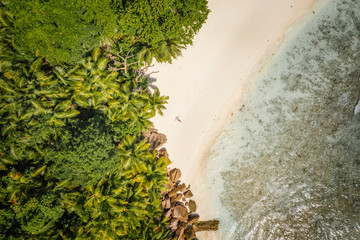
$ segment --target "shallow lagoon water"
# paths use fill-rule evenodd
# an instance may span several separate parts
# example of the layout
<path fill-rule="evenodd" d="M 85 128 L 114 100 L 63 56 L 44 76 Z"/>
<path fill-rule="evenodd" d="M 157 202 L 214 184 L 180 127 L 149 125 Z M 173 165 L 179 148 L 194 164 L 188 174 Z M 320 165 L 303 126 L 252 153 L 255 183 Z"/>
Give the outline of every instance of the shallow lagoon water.
<path fill-rule="evenodd" d="M 224 130 L 214 145 L 208 160 L 207 173 L 217 196 L 214 200 L 215 215 L 221 220 L 219 239 L 360 239 L 360 113 L 359 109 L 360 89 L 360 0 L 329 0 L 324 5 L 305 26 L 298 31 L 288 43 L 284 43 L 248 91 L 229 125 Z"/>

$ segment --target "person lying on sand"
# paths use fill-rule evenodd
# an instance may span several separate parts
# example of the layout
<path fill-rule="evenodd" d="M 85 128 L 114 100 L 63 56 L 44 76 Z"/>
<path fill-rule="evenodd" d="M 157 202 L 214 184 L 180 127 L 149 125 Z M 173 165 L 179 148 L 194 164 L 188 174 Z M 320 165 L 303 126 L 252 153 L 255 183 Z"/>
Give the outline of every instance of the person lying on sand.
<path fill-rule="evenodd" d="M 175 120 L 180 122 L 181 124 L 182 122 L 179 117 L 180 116 L 176 116 L 175 119 Z"/>

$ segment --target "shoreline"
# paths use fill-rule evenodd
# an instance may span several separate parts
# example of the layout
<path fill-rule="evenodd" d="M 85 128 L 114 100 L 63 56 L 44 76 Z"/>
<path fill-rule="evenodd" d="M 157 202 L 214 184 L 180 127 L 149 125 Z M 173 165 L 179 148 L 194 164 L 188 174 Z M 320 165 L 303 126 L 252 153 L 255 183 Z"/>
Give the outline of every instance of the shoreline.
<path fill-rule="evenodd" d="M 160 71 L 151 75 L 156 81 L 152 84 L 159 88 L 162 95 L 170 96 L 169 102 L 163 116 L 157 116 L 152 119 L 155 128 L 167 136 L 168 142 L 163 146 L 167 149 L 172 162 L 171 167 L 180 168 L 183 174 L 181 180 L 187 184 L 191 184 L 191 188 L 194 193 L 193 199 L 197 202 L 198 210 L 202 220 L 208 220 L 215 217 L 210 209 L 211 203 L 211 186 L 206 177 L 206 161 L 212 146 L 224 127 L 231 122 L 232 112 L 236 111 L 241 102 L 243 95 L 251 89 L 257 75 L 270 60 L 281 44 L 286 44 L 286 39 L 290 38 L 312 15 L 327 0 L 306 0 L 299 3 L 295 1 L 291 3 L 285 0 L 276 0 L 271 4 L 267 1 L 255 0 L 250 3 L 240 3 L 236 0 L 232 0 L 222 3 L 210 0 L 208 5 L 211 11 L 207 21 L 194 40 L 194 45 L 187 48 L 183 53 L 183 57 L 174 60 L 172 64 L 156 64 L 149 71 Z M 174 120 L 178 116 L 181 122 Z M 265 11 L 269 9 L 273 11 Z"/>

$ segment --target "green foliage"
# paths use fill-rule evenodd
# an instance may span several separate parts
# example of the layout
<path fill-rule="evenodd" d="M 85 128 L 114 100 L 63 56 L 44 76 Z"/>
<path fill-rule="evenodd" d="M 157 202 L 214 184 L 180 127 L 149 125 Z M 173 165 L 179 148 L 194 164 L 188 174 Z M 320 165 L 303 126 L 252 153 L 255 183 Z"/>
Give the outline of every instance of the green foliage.
<path fill-rule="evenodd" d="M 4 69 L 10 67 L 12 64 L 15 57 L 15 54 L 19 51 L 14 43 L 14 36 L 13 19 L 11 15 L 2 9 L 0 7 L 0 59 L 1 57 L 0 66 L 0 71 L 4 71 Z"/>
<path fill-rule="evenodd" d="M 53 239 L 61 235 L 69 238 L 88 239 L 135 239 L 143 234 L 148 239 L 166 239 L 169 234 L 164 224 L 160 224 L 156 219 L 160 217 L 161 213 L 160 205 L 161 199 L 161 191 L 165 190 L 164 186 L 167 181 L 165 168 L 168 164 L 164 158 L 156 159 L 155 153 L 151 154 L 148 150 L 148 144 L 128 135 L 118 147 L 118 167 L 113 169 L 101 179 L 93 184 L 74 185 L 70 179 L 59 181 L 56 175 L 51 173 L 51 167 L 43 167 L 29 173 L 22 174 L 16 171 L 8 171 L 7 175 L 2 177 L 0 183 L 8 192 L 1 191 L 1 204 L 4 214 L 0 222 L 0 229 L 5 229 L 4 234 L 9 237 L 27 236 L 31 239 L 46 237 Z M 16 228 L 16 231 L 11 231 L 11 227 Z M 50 160 L 47 165 L 52 165 Z"/>
<path fill-rule="evenodd" d="M 188 45 L 205 20 L 209 11 L 206 6 L 206 0 L 157 1 L 87 0 L 13 0 L 0 2 L 0 212 L 0 239 L 169 239 L 170 234 L 166 227 L 166 222 L 159 222 L 161 214 L 161 191 L 165 190 L 167 160 L 163 158 L 157 159 L 154 153 L 148 151 L 149 146 L 142 138 L 142 133 L 152 126 L 150 119 L 157 113 L 161 114 L 169 97 L 161 96 L 159 91 L 150 92 L 147 79 L 143 75 L 147 65 L 155 58 L 159 61 L 170 61 L 181 54 L 181 49 Z M 113 44 L 99 48 L 100 41 Z"/>
<path fill-rule="evenodd" d="M 9 234 L 6 234 L 12 230 L 11 228 L 12 228 L 15 216 L 15 214 L 9 209 L 0 209 L 0 239 L 2 240 L 6 240 L 7 238 L 6 236 Z"/>
<path fill-rule="evenodd" d="M 169 0 L 162 0 L 161 2 L 154 0 L 136 0 L 134 1 L 120 0 L 113 1 L 114 7 L 119 15 L 118 26 L 120 38 L 114 45 L 114 51 L 126 50 L 125 51 L 131 50 L 137 57 L 150 64 L 154 57 L 159 62 L 171 62 L 175 58 L 181 55 L 181 50 L 192 43 L 194 37 L 205 21 L 210 11 L 207 7 L 207 0 L 183 0 L 179 1 Z"/>
<path fill-rule="evenodd" d="M 40 199 L 35 198 L 30 198 L 26 203 L 21 206 L 15 205 L 12 207 L 15 213 L 17 218 L 20 219 L 21 227 L 23 231 L 36 235 L 40 234 L 41 232 L 45 231 L 54 226 L 55 221 L 61 217 L 63 213 L 62 206 L 58 204 L 54 194 L 41 195 Z"/>
<path fill-rule="evenodd" d="M 164 223 L 160 224 L 156 220 L 161 214 L 160 206 L 161 192 L 166 181 L 165 159 L 158 159 L 148 151 L 148 144 L 139 140 L 140 134 L 151 125 L 150 118 L 163 109 L 167 99 L 157 91 L 152 94 L 147 89 L 146 81 L 138 81 L 133 69 L 126 74 L 106 69 L 110 61 L 105 58 L 101 50 L 97 49 L 79 64 L 70 68 L 50 67 L 41 57 L 28 64 L 13 64 L 0 74 L 1 85 L 0 114 L 2 133 L 0 140 L 0 158 L 2 178 L 0 184 L 0 209 L 6 211 L 0 225 L 0 229 L 4 229 L 4 237 L 19 239 L 24 236 L 29 239 L 47 238 L 52 239 L 62 236 L 81 239 L 93 238 L 97 239 L 106 236 L 110 239 L 131 239 L 142 235 L 156 239 L 166 239 L 168 234 Z M 5 221 L 11 216 L 15 216 L 14 221 Z"/>
<path fill-rule="evenodd" d="M 131 49 L 146 62 L 150 62 L 154 56 L 158 62 L 170 61 L 181 54 L 181 49 L 192 43 L 192 40 L 205 21 L 209 12 L 206 0 L 184 0 L 180 1 L 168 0 L 156 1 L 138 0 L 134 1 L 118 0 L 114 1 L 108 0 L 104 1 L 96 0 L 87 1 L 83 0 L 51 0 L 47 1 L 35 0 L 12 0 L 3 5 L 3 13 L 10 15 L 6 18 L 6 25 L 12 21 L 13 45 L 22 50 L 21 58 L 32 59 L 36 56 L 43 56 L 52 64 L 77 63 L 88 52 L 99 46 L 101 42 L 110 42 L 111 37 L 120 43 L 116 50 L 124 49 L 127 51 Z"/>
<path fill-rule="evenodd" d="M 37 0 L 11 0 L 5 6 L 7 11 L 13 13 L 14 23 L 15 43 L 28 54 L 33 57 L 36 52 L 46 57 L 49 62 L 53 64 L 72 63 L 79 61 L 87 52 L 99 46 L 101 41 L 114 36 L 116 29 L 116 15 L 110 6 L 111 0 L 94 0 L 90 1 L 86 0 L 51 0 L 47 1 Z"/>
<path fill-rule="evenodd" d="M 98 182 L 99 180 L 118 167 L 119 163 L 119 156 L 115 150 L 115 144 L 110 129 L 101 116 L 96 116 L 88 119 L 76 119 L 69 124 L 59 132 L 58 138 L 54 142 L 52 147 L 47 148 L 46 158 L 45 163 L 50 165 L 49 170 L 50 175 L 61 181 L 65 180 L 69 180 L 76 185 L 92 185 Z"/>
<path fill-rule="evenodd" d="M 133 164 L 127 164 L 128 160 L 122 156 L 121 161 L 121 167 L 101 180 L 94 186 L 89 185 L 83 188 L 85 199 L 69 193 L 63 193 L 63 201 L 69 212 L 74 212 L 81 217 L 83 224 L 77 231 L 77 236 L 81 238 L 91 237 L 95 239 L 106 237 L 110 239 L 134 239 L 145 231 L 149 238 L 158 235 L 163 237 L 169 234 L 165 231 L 153 232 L 156 227 L 164 228 L 156 223 L 155 218 L 160 217 L 161 213 L 160 209 L 161 191 L 165 182 L 166 171 L 164 169 L 166 165 L 164 159 L 156 160 L 155 156 L 144 149 L 141 154 L 136 158 L 137 165 L 141 166 L 140 172 L 134 170 Z M 141 148 L 147 145 L 142 143 L 131 142 L 133 148 Z M 157 162 L 157 167 L 153 162 Z"/>
<path fill-rule="evenodd" d="M 182 47 L 192 43 L 192 40 L 205 21 L 209 12 L 206 0 L 180 0 L 182 1 L 166 0 L 159 1 L 153 0 L 137 0 L 133 1 L 125 0 L 117 0 L 113 1 L 117 11 L 120 16 L 118 20 L 119 32 L 124 36 L 129 36 L 134 37 L 138 40 L 150 45 L 154 46 L 165 40 L 176 40 Z"/>
<path fill-rule="evenodd" d="M 20 161 L 37 162 L 37 158 L 44 155 L 44 148 L 50 143 L 53 136 L 59 135 L 58 131 L 71 119 L 79 115 L 80 111 L 94 110 L 107 116 L 106 120 L 113 128 L 114 141 L 120 141 L 126 134 L 139 135 L 153 124 L 148 120 L 158 112 L 162 114 L 163 105 L 167 102 L 167 97 L 160 96 L 157 90 L 153 95 L 138 85 L 135 76 L 124 76 L 115 71 L 106 69 L 109 60 L 102 55 L 101 51 L 97 48 L 91 56 L 69 70 L 59 67 L 52 68 L 47 65 L 42 58 L 38 58 L 28 66 L 19 67 L 15 65 L 0 75 L 0 112 L 1 134 L 0 139 L 3 144 L 0 147 L 0 153 L 4 155 L 0 160 L 0 169 L 7 169 L 6 165 L 13 165 Z"/>
<path fill-rule="evenodd" d="M 65 121 L 64 117 L 70 118 L 75 116 L 80 112 L 75 109 L 60 108 L 64 104 L 64 99 L 68 98 L 70 93 L 64 88 L 64 84 L 52 74 L 48 75 L 42 69 L 43 59 L 39 58 L 29 66 L 25 66 L 21 69 L 15 66 L 3 73 L 0 73 L 0 112 L 1 134 L 0 139 L 3 143 L 0 148 L 3 157 L 0 162 L 4 169 L 4 164 L 16 164 L 17 162 L 33 160 L 38 156 L 42 154 L 40 149 L 42 144 L 49 139 L 51 135 L 55 134 L 57 128 L 65 125 Z"/>

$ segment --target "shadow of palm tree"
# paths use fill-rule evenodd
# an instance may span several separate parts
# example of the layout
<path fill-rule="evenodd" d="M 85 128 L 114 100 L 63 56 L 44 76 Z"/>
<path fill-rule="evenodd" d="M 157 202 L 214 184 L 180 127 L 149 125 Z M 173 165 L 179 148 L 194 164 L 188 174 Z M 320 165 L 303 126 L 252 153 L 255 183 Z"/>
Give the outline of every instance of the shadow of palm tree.
<path fill-rule="evenodd" d="M 155 85 L 153 84 L 158 80 L 155 78 L 150 76 L 150 74 L 145 74 L 144 77 L 146 77 L 148 80 L 148 85 L 150 89 L 155 90 L 159 88 Z"/>

